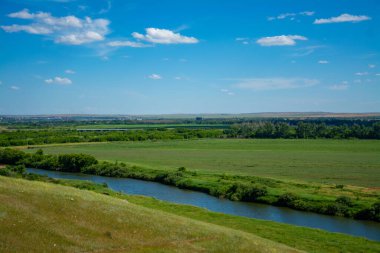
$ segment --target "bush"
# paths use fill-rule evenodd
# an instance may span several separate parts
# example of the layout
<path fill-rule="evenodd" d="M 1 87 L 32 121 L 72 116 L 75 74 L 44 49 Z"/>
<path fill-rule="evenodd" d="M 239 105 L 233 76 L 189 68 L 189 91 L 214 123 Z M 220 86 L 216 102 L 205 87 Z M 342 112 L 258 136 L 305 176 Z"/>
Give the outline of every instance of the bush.
<path fill-rule="evenodd" d="M 23 165 L 19 165 L 15 166 L 9 166 L 5 167 L 12 171 L 18 174 L 25 174 L 26 170 L 25 166 Z"/>
<path fill-rule="evenodd" d="M 0 168 L 0 176 L 12 176 L 12 172 L 6 168 Z"/>
<path fill-rule="evenodd" d="M 14 149 L 6 148 L 4 149 L 0 149 L 0 163 L 7 164 L 15 165 L 16 164 L 26 157 L 26 154 L 22 151 Z"/>
<path fill-rule="evenodd" d="M 180 172 L 186 172 L 186 168 L 184 167 L 179 167 L 177 170 Z"/>
<path fill-rule="evenodd" d="M 226 195 L 229 199 L 236 201 L 242 200 L 245 201 L 253 201 L 257 200 L 257 198 L 267 195 L 267 191 L 266 187 L 258 185 L 250 185 L 238 183 L 234 183 L 236 184 L 231 185 L 229 189 L 227 190 Z"/>
<path fill-rule="evenodd" d="M 340 216 L 350 216 L 349 207 L 340 203 L 331 203 L 327 205 L 325 210 L 325 214 Z"/>
<path fill-rule="evenodd" d="M 58 156 L 58 163 L 60 170 L 70 172 L 80 172 L 82 168 L 93 165 L 93 164 L 97 164 L 97 160 L 93 156 L 85 154 L 64 154 Z"/>
<path fill-rule="evenodd" d="M 337 198 L 335 202 L 345 206 L 352 207 L 354 204 L 351 198 L 350 198 L 346 196 L 341 196 Z"/>
<path fill-rule="evenodd" d="M 291 193 L 286 193 L 282 195 L 278 198 L 276 204 L 280 206 L 290 207 L 294 206 L 294 202 L 299 199 L 295 194 Z"/>
<path fill-rule="evenodd" d="M 355 214 L 355 218 L 358 219 L 372 220 L 380 222 L 380 202 L 375 202 L 370 208 L 366 208 L 362 210 Z"/>
<path fill-rule="evenodd" d="M 180 180 L 184 179 L 183 177 L 183 173 L 181 172 L 170 172 L 165 173 L 161 173 L 155 176 L 155 181 L 157 181 L 165 184 L 172 185 L 176 185 L 178 184 Z"/>

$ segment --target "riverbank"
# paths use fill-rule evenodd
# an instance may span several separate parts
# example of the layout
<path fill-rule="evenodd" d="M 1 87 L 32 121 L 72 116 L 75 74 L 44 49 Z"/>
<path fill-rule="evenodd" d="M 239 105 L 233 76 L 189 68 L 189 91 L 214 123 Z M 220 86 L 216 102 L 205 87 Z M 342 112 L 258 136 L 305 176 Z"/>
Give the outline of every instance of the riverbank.
<path fill-rule="evenodd" d="M 356 237 L 335 233 L 331 233 L 316 229 L 288 225 L 274 222 L 258 220 L 212 212 L 192 206 L 174 204 L 147 197 L 126 195 L 113 191 L 102 185 L 89 182 L 74 180 L 58 180 L 34 176 L 30 179 L 46 181 L 52 183 L 93 191 L 107 196 L 124 200 L 136 205 L 147 208 L 161 215 L 161 212 L 170 213 L 190 219 L 204 222 L 232 229 L 246 232 L 276 242 L 282 243 L 291 247 L 309 252 L 380 252 L 380 243 Z M 68 199 L 71 192 L 65 188 L 59 191 L 66 194 L 64 199 Z M 0 177 L 3 186 L 13 192 L 21 192 L 19 191 L 12 191 L 12 187 L 5 187 L 4 181 L 3 177 Z M 44 192 L 54 187 L 44 186 Z M 34 192 L 40 189 L 33 186 Z M 46 195 L 44 195 L 44 200 L 46 201 Z M 25 191 L 25 186 L 21 191 Z M 100 230 L 105 231 L 105 227 Z M 74 203 L 78 200 L 76 197 Z"/>
<path fill-rule="evenodd" d="M 13 155 L 16 160 L 0 160 L 4 163 L 22 164 L 28 167 L 73 172 L 79 172 L 110 177 L 122 177 L 153 181 L 175 186 L 180 188 L 203 192 L 217 197 L 240 201 L 255 202 L 287 207 L 298 210 L 345 217 L 380 221 L 380 205 L 378 204 L 379 194 L 378 190 L 352 186 L 319 184 L 302 183 L 250 176 L 244 176 L 224 174 L 211 174 L 188 170 L 182 166 L 174 171 L 157 170 L 145 168 L 140 166 L 132 166 L 122 163 L 98 162 L 93 156 L 69 154 L 63 155 L 45 155 L 40 151 L 34 154 L 27 154 L 18 150 L 5 149 L 0 157 L 6 158 Z"/>
<path fill-rule="evenodd" d="M 154 182 L 125 178 L 120 178 L 106 177 L 87 174 L 33 169 L 28 168 L 26 172 L 50 177 L 58 180 L 63 179 L 86 181 L 108 186 L 108 188 L 121 193 L 146 196 L 173 203 L 196 206 L 214 212 L 244 217 L 277 222 L 298 226 L 321 229 L 325 231 L 341 233 L 368 238 L 373 240 L 380 241 L 380 223 L 368 221 L 363 221 L 333 216 L 322 215 L 309 212 L 305 212 L 294 210 L 284 207 L 278 207 L 259 203 L 236 201 L 231 201 L 227 199 L 217 198 L 204 193 L 189 190 L 179 189 L 179 188 Z"/>

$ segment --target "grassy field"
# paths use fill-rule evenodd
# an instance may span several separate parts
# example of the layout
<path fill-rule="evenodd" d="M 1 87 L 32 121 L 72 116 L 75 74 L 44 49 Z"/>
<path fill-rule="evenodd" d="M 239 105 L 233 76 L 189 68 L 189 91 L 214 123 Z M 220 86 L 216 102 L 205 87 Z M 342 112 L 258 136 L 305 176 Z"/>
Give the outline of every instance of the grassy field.
<path fill-rule="evenodd" d="M 90 251 L 105 252 L 203 252 L 207 249 L 208 252 L 296 252 L 298 251 L 286 246 L 254 235 L 249 233 L 186 218 L 157 210 L 147 208 L 119 199 L 88 191 L 83 191 L 69 187 L 40 182 L 33 182 L 20 179 L 5 178 L 0 176 L 0 240 L 0 252 L 86 252 Z"/>
<path fill-rule="evenodd" d="M 75 251 L 126 252 L 203 252 L 206 248 L 208 252 L 296 252 L 296 249 L 311 252 L 380 252 L 380 243 L 352 236 L 278 223 L 222 214 L 191 206 L 174 204 L 147 197 L 126 195 L 111 190 L 100 185 L 73 180 L 60 180 L 56 183 L 83 188 L 84 185 L 97 193 L 72 188 L 49 183 L 27 181 L 22 179 L 0 177 L 0 201 L 5 204 L 0 206 L 0 252 L 11 252 Z"/>
<path fill-rule="evenodd" d="M 245 175 L 267 177 L 286 180 L 351 185 L 370 187 L 380 186 L 380 141 L 376 140 L 285 140 L 279 139 L 271 140 L 265 139 L 247 140 L 201 139 L 203 140 L 173 141 L 119 142 L 111 143 L 75 144 L 41 146 L 44 151 L 49 154 L 68 153 L 85 153 L 92 154 L 101 160 L 120 161 L 144 166 L 156 169 L 175 169 L 184 165 L 187 169 L 209 173 L 225 173 L 237 175 Z"/>

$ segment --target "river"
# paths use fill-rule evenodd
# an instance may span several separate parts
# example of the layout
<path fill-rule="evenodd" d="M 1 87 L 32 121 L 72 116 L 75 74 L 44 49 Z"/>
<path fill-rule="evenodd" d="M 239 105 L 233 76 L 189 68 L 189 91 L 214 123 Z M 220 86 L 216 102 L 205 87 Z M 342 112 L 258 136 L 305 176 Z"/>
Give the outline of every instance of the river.
<path fill-rule="evenodd" d="M 380 223 L 369 221 L 365 221 L 355 220 L 341 217 L 322 215 L 313 213 L 294 210 L 287 208 L 256 203 L 231 201 L 226 199 L 221 199 L 199 192 L 184 190 L 175 187 L 153 182 L 133 179 L 121 178 L 112 178 L 85 174 L 43 170 L 39 169 L 29 169 L 26 170 L 31 173 L 46 175 L 53 178 L 86 180 L 98 183 L 107 183 L 108 187 L 113 190 L 129 194 L 142 195 L 153 197 L 158 199 L 181 204 L 186 204 L 205 208 L 211 211 L 234 215 L 279 222 L 300 226 L 323 229 L 332 232 L 338 232 L 367 238 L 373 240 L 380 241 Z"/>

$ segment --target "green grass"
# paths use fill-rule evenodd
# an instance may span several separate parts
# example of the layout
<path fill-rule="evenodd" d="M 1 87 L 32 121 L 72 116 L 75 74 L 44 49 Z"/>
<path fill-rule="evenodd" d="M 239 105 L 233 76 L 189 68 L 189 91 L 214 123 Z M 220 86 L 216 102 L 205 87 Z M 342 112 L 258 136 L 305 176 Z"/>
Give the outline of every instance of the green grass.
<path fill-rule="evenodd" d="M 120 161 L 152 168 L 170 170 L 183 166 L 190 170 L 208 173 L 227 173 L 233 175 L 245 175 L 267 177 L 284 180 L 300 181 L 322 183 L 352 185 L 367 187 L 380 186 L 380 140 L 283 140 L 279 139 L 271 140 L 264 139 L 246 140 L 203 139 L 199 140 L 178 141 L 180 140 L 164 141 L 130 142 L 60 145 L 40 146 L 48 154 L 71 153 L 85 153 L 92 154 L 100 160 Z"/>
<path fill-rule="evenodd" d="M 0 177 L 0 230 L 0 252 L 80 252 L 87 251 L 106 252 L 228 252 L 296 252 L 298 251 L 286 246 L 257 236 L 253 234 L 209 223 L 198 221 L 134 204 L 119 198 L 115 198 L 88 191 L 81 190 L 69 187 L 40 182 L 33 182 L 19 179 Z"/>
<path fill-rule="evenodd" d="M 253 219 L 207 211 L 207 210 L 191 206 L 180 205 L 162 201 L 151 198 L 136 196 L 127 196 L 128 201 L 147 207 L 164 211 L 193 219 L 223 226 L 251 233 L 270 240 L 284 244 L 297 249 L 309 252 L 367 252 L 380 252 L 380 243 L 362 238 L 336 233 L 332 233 L 321 230 L 289 225 L 275 222 Z"/>
<path fill-rule="evenodd" d="M 254 236 L 254 245 L 248 252 L 262 251 L 279 252 L 286 252 L 289 248 L 284 248 L 283 244 L 296 249 L 311 252 L 380 252 L 380 243 L 357 237 L 314 229 L 217 213 L 193 206 L 174 204 L 147 197 L 126 195 L 111 190 L 101 185 L 85 181 L 71 180 L 54 180 L 43 177 L 39 179 L 56 183 L 94 191 L 110 196 L 106 198 L 99 194 L 92 195 L 87 191 L 76 191 L 72 189 L 39 182 L 26 182 L 25 180 L 0 177 L 0 199 L 5 205 L 0 207 L 0 251 L 8 251 L 6 247 L 7 243 L 13 240 L 19 242 L 12 245 L 14 251 L 21 250 L 28 246 L 28 251 L 52 251 L 49 246 L 56 244 L 58 248 L 53 249 L 59 251 L 97 250 L 124 249 L 121 237 L 131 245 L 138 239 L 133 236 L 131 244 L 131 230 L 136 231 L 144 228 L 139 228 L 140 223 L 129 219 L 146 218 L 142 224 L 152 230 L 148 236 L 158 236 L 153 232 L 157 229 L 161 231 L 169 219 L 165 232 L 170 236 L 174 233 L 180 233 L 175 237 L 181 237 L 183 233 L 193 232 L 202 229 L 205 237 L 217 225 L 219 231 L 227 231 L 229 237 L 238 238 L 236 232 L 240 231 Z M 225 251 L 231 250 L 236 252 L 244 249 L 223 243 L 232 243 L 227 240 L 216 242 L 218 234 L 213 234 L 213 239 L 206 245 L 202 245 L 209 251 L 224 251 L 212 244 L 220 243 L 219 247 L 227 247 Z M 182 241 L 177 239 L 178 245 L 185 248 L 165 247 L 164 251 L 200 251 L 198 245 L 180 245 Z M 147 237 L 140 236 L 137 248 L 142 251 L 158 250 L 139 246 L 146 244 Z M 64 233 L 70 230 L 74 230 L 75 235 L 82 239 L 83 246 L 78 246 L 71 236 Z M 43 242 L 32 248 L 27 245 L 28 241 L 34 239 Z M 112 202 L 111 197 L 119 199 L 126 210 L 114 206 L 118 201 Z M 158 234 L 159 238 L 152 238 L 148 240 L 156 241 L 160 239 L 166 241 L 171 240 Z M 105 244 L 97 248 L 88 245 L 91 238 L 96 246 L 101 243 Z M 198 234 L 194 244 L 205 241 Z M 3 210 L 13 208 L 17 215 L 11 216 L 9 211 Z M 114 215 L 114 217 L 103 217 L 105 213 Z M 30 239 L 22 237 L 34 233 Z M 151 218 L 143 215 L 155 213 Z M 71 244 L 65 244 L 68 237 Z M 19 218 L 27 215 L 27 220 Z M 129 220 L 127 225 L 121 221 Z M 181 226 L 181 233 L 176 226 Z M 49 239 L 45 234 L 48 229 Z M 115 222 L 117 219 L 116 225 L 108 222 Z M 18 225 L 12 228 L 12 223 Z M 93 215 L 100 215 L 98 219 Z M 156 224 L 158 218 L 162 220 Z M 227 228 L 222 230 L 219 226 Z M 102 210 L 98 210 L 100 204 Z M 88 218 L 92 223 L 88 224 Z M 5 223 L 6 218 L 10 219 Z M 130 204 L 122 200 L 127 200 Z"/>

